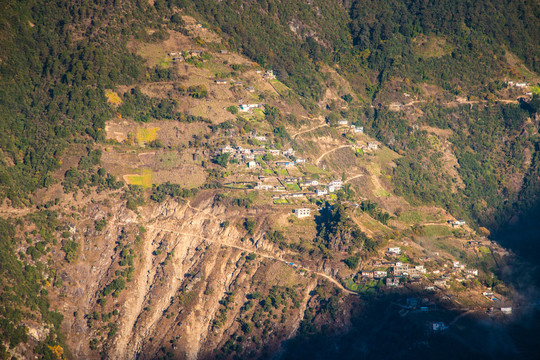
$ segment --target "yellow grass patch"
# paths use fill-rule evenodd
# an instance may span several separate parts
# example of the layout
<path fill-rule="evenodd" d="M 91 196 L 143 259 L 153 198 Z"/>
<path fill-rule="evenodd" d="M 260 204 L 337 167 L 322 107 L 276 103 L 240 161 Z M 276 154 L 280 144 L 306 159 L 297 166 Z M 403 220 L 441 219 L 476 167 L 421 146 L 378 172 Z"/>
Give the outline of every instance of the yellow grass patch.
<path fill-rule="evenodd" d="M 153 127 L 151 128 L 139 128 L 137 131 L 137 139 L 139 143 L 139 145 L 143 146 L 148 143 L 152 141 L 156 140 L 157 131 L 161 129 L 158 127 Z"/>
<path fill-rule="evenodd" d="M 106 91 L 105 95 L 106 95 L 108 103 L 114 106 L 118 106 L 121 105 L 122 101 L 116 92 L 112 91 Z"/>
<path fill-rule="evenodd" d="M 140 174 L 128 174 L 123 176 L 123 178 L 126 182 L 127 183 L 131 185 L 137 185 L 145 187 L 143 188 L 148 188 L 152 187 L 152 170 L 148 169 L 141 169 L 139 170 Z"/>

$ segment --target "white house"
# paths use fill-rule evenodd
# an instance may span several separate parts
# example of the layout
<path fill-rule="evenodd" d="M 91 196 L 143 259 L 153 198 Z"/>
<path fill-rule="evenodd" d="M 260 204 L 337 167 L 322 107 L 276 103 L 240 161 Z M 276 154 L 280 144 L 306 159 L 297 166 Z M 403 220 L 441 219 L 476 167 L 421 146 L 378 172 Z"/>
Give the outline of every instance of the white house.
<path fill-rule="evenodd" d="M 364 133 L 364 127 L 360 126 L 359 127 L 355 127 L 354 130 L 355 133 Z"/>
<path fill-rule="evenodd" d="M 393 254 L 397 254 L 397 255 L 401 254 L 401 250 L 400 247 L 389 247 L 387 252 Z"/>
<path fill-rule="evenodd" d="M 304 180 L 306 181 L 302 181 L 300 185 L 303 186 L 316 186 L 320 183 L 316 180 Z"/>
<path fill-rule="evenodd" d="M 289 167 L 294 166 L 294 163 L 285 161 L 279 161 L 275 163 L 276 166 L 280 166 Z"/>
<path fill-rule="evenodd" d="M 368 142 L 367 145 L 367 150 L 374 150 L 378 149 L 378 144 L 373 142 Z"/>
<path fill-rule="evenodd" d="M 276 77 L 273 71 L 274 70 L 267 70 L 265 73 L 264 77 L 269 80 L 276 79 Z"/>
<path fill-rule="evenodd" d="M 409 266 L 408 264 L 404 264 L 400 262 L 396 262 L 393 268 L 393 274 L 396 276 L 408 275 Z"/>
<path fill-rule="evenodd" d="M 343 183 L 341 180 L 333 180 L 328 183 L 328 186 L 341 187 Z"/>
<path fill-rule="evenodd" d="M 308 208 L 297 208 L 299 209 L 294 209 L 293 212 L 298 218 L 301 218 L 310 216 L 310 209 Z"/>
<path fill-rule="evenodd" d="M 466 269 L 465 272 L 466 274 L 474 276 L 478 276 L 478 270 L 476 269 Z"/>
<path fill-rule="evenodd" d="M 315 192 L 317 196 L 323 196 L 328 194 L 328 191 L 325 189 L 319 190 L 321 189 L 317 189 Z"/>
<path fill-rule="evenodd" d="M 258 165 L 258 163 L 254 161 L 250 161 L 247 163 L 247 167 L 250 168 L 256 168 Z"/>
<path fill-rule="evenodd" d="M 266 184 L 258 184 L 255 188 L 255 189 L 264 190 L 273 190 L 274 188 L 274 186 Z"/>
<path fill-rule="evenodd" d="M 373 278 L 374 276 L 374 275 L 373 271 L 362 271 L 361 274 L 362 277 L 365 278 Z"/>
<path fill-rule="evenodd" d="M 234 153 L 235 151 L 235 149 L 229 146 L 225 146 L 227 147 L 220 148 L 219 150 L 222 154 L 227 153 Z"/>
<path fill-rule="evenodd" d="M 258 108 L 259 106 L 259 104 L 242 104 L 239 106 L 239 110 L 245 112 L 249 111 L 251 109 Z"/>
<path fill-rule="evenodd" d="M 376 279 L 378 279 L 383 278 L 387 276 L 387 272 L 385 271 L 374 271 L 374 276 L 372 276 Z"/>
<path fill-rule="evenodd" d="M 289 148 L 285 151 L 283 151 L 283 156 L 294 156 L 295 152 L 292 148 Z"/>
<path fill-rule="evenodd" d="M 344 119 L 343 119 L 339 121 L 338 120 L 338 125 L 347 125 L 348 123 L 348 121 Z"/>
<path fill-rule="evenodd" d="M 295 161 L 295 163 L 299 164 L 300 163 L 304 163 L 307 161 L 303 158 L 297 158 Z"/>

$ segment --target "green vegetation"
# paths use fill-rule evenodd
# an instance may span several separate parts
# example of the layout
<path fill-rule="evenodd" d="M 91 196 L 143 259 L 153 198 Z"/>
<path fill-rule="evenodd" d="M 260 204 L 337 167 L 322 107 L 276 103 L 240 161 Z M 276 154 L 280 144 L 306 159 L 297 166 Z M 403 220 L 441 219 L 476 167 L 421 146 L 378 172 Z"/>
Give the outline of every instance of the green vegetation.
<path fill-rule="evenodd" d="M 152 193 L 149 198 L 156 202 L 163 202 L 167 196 L 174 198 L 186 198 L 194 196 L 198 193 L 199 189 L 195 188 L 191 189 L 185 189 L 187 188 L 182 189 L 179 184 L 174 184 L 167 182 L 157 186 L 153 186 Z"/>
<path fill-rule="evenodd" d="M 345 263 L 351 270 L 355 270 L 358 266 L 360 258 L 357 256 L 350 256 L 344 260 Z"/>
<path fill-rule="evenodd" d="M 387 225 L 389 218 L 390 220 L 390 214 L 381 210 L 378 206 L 378 204 L 368 200 L 366 201 L 362 201 L 360 205 L 361 210 L 369 214 L 369 215 L 383 224 Z"/>
<path fill-rule="evenodd" d="M 141 186 L 133 185 L 129 185 L 127 189 L 123 189 L 125 190 L 121 196 L 121 199 L 126 201 L 126 207 L 131 210 L 137 211 L 137 207 L 145 204 L 144 195 L 144 188 Z"/>
<path fill-rule="evenodd" d="M 243 207 L 247 209 L 250 208 L 253 203 L 255 194 L 255 192 L 251 192 L 247 197 L 231 197 L 225 194 L 220 194 L 215 198 L 216 202 L 223 204 L 226 206 L 232 206 Z"/>
<path fill-rule="evenodd" d="M 383 1 L 377 0 L 361 1 L 357 0 L 351 4 L 351 32 L 355 46 L 360 52 L 360 56 L 370 68 L 385 72 L 380 76 L 383 81 L 395 76 L 406 77 L 417 83 L 425 81 L 433 82 L 448 90 L 459 92 L 459 88 L 467 87 L 481 92 L 482 84 L 494 77 L 504 64 L 493 59 L 504 59 L 505 47 L 519 56 L 536 71 L 540 70 L 539 63 L 533 60 L 540 55 L 538 35 L 540 27 L 536 18 L 540 7 L 537 3 L 525 1 L 509 2 L 498 0 L 485 0 L 470 2 L 465 0 L 433 2 L 426 7 L 422 2 L 415 0 L 399 0 Z M 418 57 L 414 51 L 425 38 L 434 49 L 441 46 L 441 38 L 448 49 L 441 51 L 434 57 Z"/>
<path fill-rule="evenodd" d="M 227 107 L 226 110 L 233 114 L 237 114 L 238 112 L 238 108 L 235 106 L 234 105 Z"/>
<path fill-rule="evenodd" d="M 253 236 L 254 234 L 255 228 L 257 224 L 256 220 L 252 219 L 246 218 L 243 224 L 244 229 L 248 232 L 249 235 Z"/>
<path fill-rule="evenodd" d="M 324 257 L 331 257 L 331 251 L 350 251 L 356 248 L 363 248 L 364 253 L 368 253 L 374 251 L 378 245 L 372 239 L 368 238 L 348 216 L 344 207 L 339 202 L 332 206 L 327 205 L 320 210 L 320 215 L 315 217 L 317 232 L 317 236 L 314 240 L 315 245 L 317 246 Z"/>
<path fill-rule="evenodd" d="M 185 121 L 185 117 L 183 114 L 179 113 L 174 110 L 175 105 L 172 101 L 165 99 L 160 100 L 149 97 L 142 93 L 138 86 L 131 89 L 130 91 L 123 94 L 123 103 L 118 109 L 118 111 L 123 117 L 132 118 L 136 121 L 144 122 L 148 122 L 154 119 L 173 119 L 181 121 Z"/>
<path fill-rule="evenodd" d="M 48 292 L 46 288 L 51 280 L 53 273 L 44 263 L 37 261 L 33 265 L 27 262 L 24 257 L 20 259 L 15 255 L 14 248 L 20 240 L 16 236 L 16 227 L 12 222 L 0 218 L 0 298 L 2 302 L 0 309 L 0 339 L 2 343 L 0 347 L 0 354 L 6 353 L 5 343 L 11 348 L 28 340 L 28 334 L 22 321 L 26 319 L 37 319 L 51 326 L 51 334 L 38 344 L 36 353 L 45 355 L 50 353 L 49 347 L 62 346 L 60 332 L 60 327 L 63 317 L 60 313 L 50 310 L 50 305 L 47 298 Z M 48 211 L 33 214 L 30 218 L 45 236 L 45 240 L 39 245 L 28 247 L 44 253 L 48 252 L 48 247 L 54 240 L 54 231 L 58 225 L 56 213 Z"/>
<path fill-rule="evenodd" d="M 107 224 L 107 220 L 104 218 L 105 219 L 97 220 L 94 222 L 95 226 L 95 230 L 98 231 L 102 231 L 105 227 Z"/>
<path fill-rule="evenodd" d="M 213 162 L 217 164 L 218 164 L 224 168 L 227 168 L 229 161 L 230 154 L 228 153 L 224 153 L 219 155 L 218 155 L 213 158 Z"/>
<path fill-rule="evenodd" d="M 121 181 L 117 181 L 113 175 L 109 174 L 102 168 L 98 168 L 102 154 L 100 150 L 92 150 L 89 146 L 86 150 L 88 155 L 83 155 L 80 159 L 77 167 L 72 167 L 65 172 L 62 184 L 65 193 L 76 192 L 80 190 L 87 194 L 90 192 L 90 188 L 94 188 L 98 193 L 107 189 L 112 190 L 120 189 L 125 184 Z"/>
<path fill-rule="evenodd" d="M 427 106 L 424 121 L 429 125 L 453 130 L 453 135 L 449 140 L 453 144 L 459 165 L 458 173 L 464 184 L 464 190 L 454 191 L 455 181 L 448 173 L 442 159 L 442 154 L 435 145 L 430 142 L 426 132 L 422 131 L 414 131 L 407 139 L 399 137 L 402 149 L 406 149 L 406 155 L 398 159 L 393 178 L 396 193 L 404 195 L 414 203 L 435 203 L 447 208 L 457 216 L 473 219 L 482 224 L 493 226 L 504 223 L 511 207 L 521 207 L 531 199 L 519 198 L 520 194 L 509 187 L 509 179 L 516 174 L 522 174 L 529 178 L 527 171 L 534 172 L 534 163 L 528 171 L 526 167 L 525 153 L 536 148 L 538 140 L 534 137 L 519 136 L 520 132 L 524 129 L 527 117 L 531 116 L 532 109 L 524 104 L 517 105 L 504 104 L 487 107 L 473 106 L 463 106 L 456 108 L 435 108 Z M 501 193 L 506 193 L 506 200 L 501 197 Z"/>
<path fill-rule="evenodd" d="M 255 332 L 264 341 L 271 338 L 273 329 L 286 321 L 291 309 L 298 309 L 300 306 L 300 297 L 297 293 L 297 289 L 281 286 L 273 286 L 265 292 L 256 291 L 246 297 L 246 301 L 240 310 L 240 317 L 236 319 L 240 324 L 239 328 L 226 342 L 221 348 L 216 350 L 217 358 L 224 358 L 234 353 L 239 357 L 245 357 L 246 354 L 244 345 L 247 345 L 250 335 L 253 335 L 252 339 L 255 343 L 259 342 L 254 334 Z M 220 301 L 219 315 L 214 323 L 214 327 L 219 327 L 226 323 L 228 310 L 231 309 L 236 298 L 234 292 L 228 292 Z"/>
<path fill-rule="evenodd" d="M 299 191 L 301 190 L 298 184 L 294 183 L 290 183 L 292 184 L 286 184 L 286 186 L 287 190 L 292 191 Z"/>
<path fill-rule="evenodd" d="M 63 243 L 62 249 L 65 253 L 65 260 L 70 263 L 75 261 L 77 258 L 77 252 L 79 245 L 78 243 L 73 240 L 64 240 Z"/>
<path fill-rule="evenodd" d="M 223 38 L 219 45 L 196 37 L 195 42 L 211 51 L 187 59 L 185 67 L 200 72 L 216 65 L 216 77 L 232 79 L 254 66 L 226 63 L 209 65 L 217 48 L 239 49 L 264 69 L 273 69 L 279 79 L 269 80 L 287 111 L 325 117 L 332 126 L 341 118 L 348 118 L 401 156 L 386 149 L 377 154 L 358 151 L 354 166 L 374 162 L 393 183 L 395 193 L 413 204 L 436 204 L 469 222 L 494 226 L 538 204 L 540 164 L 537 119 L 540 102 L 538 85 L 532 86 L 533 100 L 516 104 L 495 104 L 496 95 L 511 92 L 502 80 L 534 76 L 521 68 L 520 60 L 533 71 L 540 71 L 538 1 L 468 0 L 422 2 L 417 0 L 287 1 L 280 0 L 242 1 L 187 0 L 127 1 L 4 1 L 0 6 L 0 202 L 3 208 L 26 207 L 16 221 L 0 218 L 0 359 L 12 357 L 7 350 L 30 339 L 24 324 L 40 324 L 52 331 L 32 349 L 25 347 L 23 357 L 59 358 L 63 345 L 59 330 L 63 315 L 52 311 L 47 297 L 52 285 L 58 302 L 70 292 L 63 289 L 64 272 L 78 265 L 79 252 L 98 245 L 86 243 L 68 222 L 82 219 L 102 237 L 105 230 L 114 229 L 112 210 L 87 217 L 86 207 L 111 209 L 122 200 L 135 213 L 148 196 L 154 202 L 186 199 L 198 192 L 169 182 L 155 186 L 151 169 L 137 169 L 124 177 L 129 187 L 104 170 L 101 160 L 106 121 L 120 118 L 146 123 L 156 120 L 208 123 L 217 141 L 199 132 L 187 140 L 206 153 L 234 131 L 236 140 L 256 129 L 269 136 L 268 147 L 293 148 L 310 158 L 317 144 L 301 145 L 287 131 L 310 123 L 274 106 L 254 110 L 255 117 L 212 124 L 212 120 L 182 112 L 189 100 L 215 97 L 204 85 L 181 85 L 186 79 L 168 57 L 157 53 L 151 67 L 132 50 L 169 39 L 172 34 L 187 34 L 181 15 L 193 15 Z M 340 203 L 358 201 L 354 188 L 347 184 L 315 217 L 317 235 L 296 241 L 286 227 L 311 225 L 311 220 L 294 220 L 264 234 L 269 242 L 301 259 L 305 256 L 331 258 L 337 254 L 351 270 L 357 269 L 360 259 L 374 253 L 385 239 L 365 235 Z M 229 358 L 255 358 L 243 350 L 252 341 L 266 358 L 269 353 L 263 341 L 276 343 L 281 331 L 276 324 L 286 323 L 291 309 L 300 307 L 296 289 L 276 286 L 247 296 L 234 331 L 216 354 Z M 132 245 L 141 242 L 141 234 L 131 236 L 122 228 L 107 276 L 96 292 L 101 310 L 120 296 L 131 280 L 138 257 Z M 247 182 L 214 197 L 215 203 L 244 213 L 232 220 L 246 237 L 268 230 L 268 222 L 244 211 L 271 197 L 250 190 Z M 319 285 L 297 333 L 310 337 L 324 322 L 337 321 L 340 295 Z M 434 101 L 420 105 L 422 117 L 387 110 L 384 103 L 408 92 L 412 97 L 434 94 L 438 102 L 466 95 L 486 102 L 442 108 Z M 411 211 L 398 217 L 406 224 L 416 224 L 412 232 L 420 237 L 441 238 L 434 245 L 463 260 L 468 253 L 451 245 L 450 236 L 460 234 L 443 225 L 418 226 L 431 218 Z M 113 342 L 118 330 L 114 311 L 86 315 L 89 327 L 97 326 L 88 345 L 97 352 L 107 339 Z M 466 260 L 484 273 L 478 282 L 502 288 L 496 276 L 488 275 L 498 267 L 495 251 L 480 247 L 478 256 Z M 214 157 L 215 166 L 202 161 L 209 178 L 201 188 L 220 188 L 223 178 L 231 179 L 229 153 Z M 140 145 L 162 150 L 165 141 L 156 137 L 159 128 L 145 128 L 140 127 L 123 145 L 108 142 L 123 151 L 133 151 L 135 137 Z M 391 215 L 367 199 L 360 204 L 366 220 L 389 232 Z M 214 327 L 228 326 L 227 314 L 241 299 L 231 290 L 221 300 Z M 300 170 L 323 180 L 333 175 L 309 163 L 290 171 L 296 177 Z M 381 283 L 345 281 L 347 287 L 370 295 Z M 54 200 L 36 191 L 56 184 L 66 193 Z M 153 254 L 163 267 L 172 257 L 161 244 Z M 323 128 L 304 137 L 326 134 L 338 142 L 338 129 Z M 198 297 L 196 290 L 180 294 L 185 308 Z M 448 144 L 430 133 L 435 127 L 448 136 Z M 255 253 L 244 255 L 245 267 L 254 267 Z M 171 156 L 163 166 L 169 170 L 182 161 Z M 273 97 L 257 84 L 261 103 Z M 389 197 L 390 193 L 380 188 L 373 191 L 376 197 Z M 354 142 L 358 139 L 349 134 L 339 140 Z M 287 169 L 276 169 L 275 174 L 288 177 Z M 510 62 L 511 53 L 518 55 L 517 65 Z M 237 106 L 228 106 L 227 111 L 237 115 Z M 108 191 L 90 201 L 88 195 Z M 266 154 L 262 160 L 269 163 L 274 159 Z M 235 98 L 242 89 L 232 87 Z M 295 183 L 286 189 L 300 191 Z M 275 200 L 274 204 L 286 204 L 288 200 Z M 149 91 L 151 82 L 161 86 Z M 77 203 L 82 192 L 85 202 Z M 220 227 L 231 226 L 228 219 Z M 414 257 L 399 260 L 414 262 Z"/>
<path fill-rule="evenodd" d="M 188 92 L 189 96 L 199 99 L 200 98 L 204 98 L 208 97 L 208 92 L 205 86 L 203 85 L 195 85 L 197 86 L 192 86 L 188 87 Z"/>

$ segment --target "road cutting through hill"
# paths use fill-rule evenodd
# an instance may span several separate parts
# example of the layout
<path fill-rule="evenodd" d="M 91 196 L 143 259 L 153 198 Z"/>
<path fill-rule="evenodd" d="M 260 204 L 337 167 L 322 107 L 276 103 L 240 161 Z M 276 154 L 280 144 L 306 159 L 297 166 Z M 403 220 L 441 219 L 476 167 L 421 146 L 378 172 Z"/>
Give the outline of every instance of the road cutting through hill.
<path fill-rule="evenodd" d="M 335 285 L 345 293 L 349 295 L 358 295 L 358 293 L 352 291 L 345 288 L 340 282 L 328 275 L 323 273 L 314 271 L 312 270 L 290 262 L 284 259 L 274 256 L 259 252 L 253 249 L 227 243 L 219 242 L 214 241 L 202 236 L 196 234 L 180 232 L 152 225 L 147 225 L 144 227 L 151 229 L 168 232 L 172 234 L 183 236 L 193 237 L 198 238 L 212 244 L 222 245 L 228 247 L 247 252 L 255 253 L 255 254 L 265 258 L 273 260 L 278 261 L 305 271 L 322 277 L 329 281 Z"/>
<path fill-rule="evenodd" d="M 295 139 L 296 137 L 305 133 L 311 132 L 315 130 L 323 127 L 327 127 L 329 125 L 327 124 L 322 124 L 317 126 L 301 131 L 296 133 L 292 135 L 292 139 L 293 137 Z"/>
<path fill-rule="evenodd" d="M 328 154 L 332 152 L 336 151 L 343 148 L 351 148 L 355 146 L 353 145 L 343 145 L 329 150 L 322 154 L 315 162 L 316 165 L 318 165 L 321 160 Z"/>

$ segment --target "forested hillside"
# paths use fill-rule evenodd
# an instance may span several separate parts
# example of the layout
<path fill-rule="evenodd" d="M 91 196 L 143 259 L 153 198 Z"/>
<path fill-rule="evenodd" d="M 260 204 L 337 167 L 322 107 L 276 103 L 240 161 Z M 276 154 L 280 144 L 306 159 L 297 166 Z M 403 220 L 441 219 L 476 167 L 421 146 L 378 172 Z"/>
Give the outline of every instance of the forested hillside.
<path fill-rule="evenodd" d="M 457 94 L 467 89 L 466 93 L 487 96 L 494 80 L 509 74 L 505 61 L 505 49 L 511 50 L 534 70 L 538 70 L 540 26 L 537 21 L 540 7 L 533 1 L 427 2 L 415 1 L 371 2 L 354 1 L 348 9 L 346 3 L 335 2 L 293 3 L 275 1 L 243 2 L 185 1 L 155 1 L 153 7 L 143 3 L 128 4 L 112 2 L 57 3 L 53 4 L 6 2 L 2 3 L 1 96 L 2 125 L 1 140 L 3 154 L 0 184 L 4 195 L 17 207 L 33 189 L 50 185 L 49 172 L 57 167 L 60 155 L 67 142 L 86 140 L 97 141 L 111 112 L 105 104 L 104 89 L 144 80 L 146 70 L 139 59 L 127 51 L 125 44 L 131 37 L 153 39 L 167 37 L 165 30 L 178 28 L 178 16 L 172 16 L 181 8 L 205 17 L 211 27 L 228 35 L 229 46 L 237 49 L 262 65 L 275 69 L 281 80 L 294 89 L 308 107 L 321 98 L 323 79 L 317 69 L 324 64 L 337 65 L 356 87 L 359 97 L 370 102 L 392 77 L 408 78 L 412 83 L 431 82 Z M 436 36 L 435 48 L 423 53 L 417 51 L 418 41 Z M 154 27 L 157 31 L 148 36 L 143 27 Z"/>
<path fill-rule="evenodd" d="M 15 354 L 53 359 L 87 356 L 91 358 L 165 358 L 181 353 L 187 357 L 271 357 L 296 333 L 300 338 L 290 342 L 293 355 L 302 351 L 303 340 L 353 324 L 353 307 L 384 293 L 386 276 L 375 279 L 372 271 L 387 272 L 389 263 L 404 263 L 419 271 L 438 271 L 421 278 L 431 283 L 438 280 L 441 268 L 453 276 L 448 289 L 457 297 L 475 294 L 458 305 L 490 307 L 484 290 L 496 291 L 510 303 L 516 289 L 504 282 L 510 255 L 487 239 L 490 232 L 520 220 L 532 229 L 521 247 L 533 254 L 538 247 L 533 218 L 540 207 L 540 3 L 535 0 L 226 0 L 78 0 L 7 0 L 0 2 L 0 314 L 0 360 Z M 452 267 L 456 260 L 476 266 L 465 275 Z M 397 244 L 407 251 L 393 255 L 385 251 Z M 407 273 L 392 286 L 402 286 L 410 281 Z M 305 218 L 297 214 L 298 207 L 309 210 Z M 366 265 L 372 273 L 367 281 L 362 271 Z M 462 218 L 468 226 L 455 225 Z"/>

